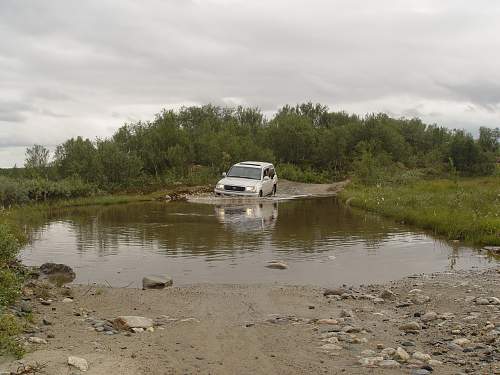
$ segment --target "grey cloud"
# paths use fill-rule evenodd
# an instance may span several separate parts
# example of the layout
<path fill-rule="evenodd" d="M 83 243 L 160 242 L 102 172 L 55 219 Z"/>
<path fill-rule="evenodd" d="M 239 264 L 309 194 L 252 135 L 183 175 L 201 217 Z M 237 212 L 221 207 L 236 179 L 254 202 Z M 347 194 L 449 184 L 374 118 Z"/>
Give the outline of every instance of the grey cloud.
<path fill-rule="evenodd" d="M 470 81 L 465 83 L 459 82 L 447 83 L 441 84 L 458 97 L 469 101 L 474 104 L 481 106 L 491 111 L 497 111 L 500 103 L 500 83 L 488 81 Z"/>
<path fill-rule="evenodd" d="M 318 100 L 337 110 L 348 109 L 359 113 L 388 111 L 397 116 L 421 115 L 429 122 L 453 123 L 464 111 L 477 117 L 477 123 L 492 124 L 498 116 L 498 86 L 484 82 L 500 82 L 500 71 L 497 66 L 500 56 L 500 3 L 484 0 L 474 2 L 459 0 L 432 1 L 382 0 L 376 2 L 331 0 L 294 1 L 194 0 L 151 0 L 146 4 L 130 0 L 108 0 L 31 2 L 20 0 L 2 0 L 0 4 L 0 97 L 10 104 L 0 108 L 0 119 L 10 127 L 0 130 L 0 136 L 27 143 L 38 133 L 55 144 L 80 133 L 88 137 L 109 135 L 124 122 L 139 119 L 148 120 L 164 107 L 178 107 L 183 104 L 222 104 L 241 103 L 262 108 L 267 113 L 271 113 L 284 104 Z M 16 101 L 25 102 L 26 108 L 16 108 Z M 474 118 L 470 117 L 466 125 L 474 127 Z M 467 105 L 475 105 L 476 111 L 467 110 Z"/>

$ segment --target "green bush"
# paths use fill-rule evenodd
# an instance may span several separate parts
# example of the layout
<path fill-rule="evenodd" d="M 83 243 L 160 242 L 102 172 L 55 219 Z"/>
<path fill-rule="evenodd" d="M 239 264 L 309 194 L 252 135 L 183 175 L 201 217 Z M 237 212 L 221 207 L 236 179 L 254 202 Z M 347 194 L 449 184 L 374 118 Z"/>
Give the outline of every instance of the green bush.
<path fill-rule="evenodd" d="M 0 316 L 0 355 L 13 354 L 16 358 L 20 358 L 24 355 L 25 351 L 23 347 L 20 342 L 16 340 L 16 336 L 22 332 L 22 324 L 16 317 L 11 314 L 4 314 Z"/>
<path fill-rule="evenodd" d="M 328 183 L 332 181 L 331 175 L 330 177 L 327 172 L 322 172 L 316 171 L 310 168 L 306 168 L 302 169 L 292 164 L 285 163 L 283 164 L 279 164 L 276 168 L 279 178 L 287 179 L 288 180 L 309 183 Z"/>
<path fill-rule="evenodd" d="M 57 181 L 50 181 L 46 179 L 16 179 L 0 176 L 0 207 L 9 207 L 13 205 L 35 202 L 42 202 L 50 200 L 66 199 L 91 196 L 97 192 L 97 186 L 83 182 L 80 178 L 70 178 Z"/>

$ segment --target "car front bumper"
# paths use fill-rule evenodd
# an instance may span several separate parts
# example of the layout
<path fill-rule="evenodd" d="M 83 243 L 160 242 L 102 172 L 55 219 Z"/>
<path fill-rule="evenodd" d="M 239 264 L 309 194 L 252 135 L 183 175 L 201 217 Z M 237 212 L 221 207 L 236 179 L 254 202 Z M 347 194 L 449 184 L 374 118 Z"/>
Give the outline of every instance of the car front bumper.
<path fill-rule="evenodd" d="M 214 193 L 217 195 L 229 196 L 248 197 L 258 197 L 260 193 L 256 192 L 238 191 L 232 191 L 221 189 L 214 189 Z"/>

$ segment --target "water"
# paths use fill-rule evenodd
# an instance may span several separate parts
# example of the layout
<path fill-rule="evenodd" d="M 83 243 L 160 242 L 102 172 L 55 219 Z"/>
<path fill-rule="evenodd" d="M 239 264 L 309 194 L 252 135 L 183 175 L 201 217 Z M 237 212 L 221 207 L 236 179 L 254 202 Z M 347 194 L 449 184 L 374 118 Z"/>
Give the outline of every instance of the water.
<path fill-rule="evenodd" d="M 176 285 L 204 282 L 217 283 L 261 283 L 276 282 L 319 286 L 380 282 L 396 279 L 410 274 L 476 267 L 486 267 L 495 260 L 483 256 L 473 249 L 434 238 L 425 233 L 372 215 L 355 212 L 341 205 L 333 197 L 284 201 L 268 201 L 227 205 L 194 204 L 181 202 L 161 203 L 157 202 L 70 209 L 54 214 L 30 230 L 33 240 L 22 252 L 21 257 L 25 264 L 36 265 L 49 261 L 68 264 L 75 269 L 77 276 L 75 282 L 85 284 L 94 282 L 116 286 L 140 287 L 143 276 L 150 274 L 166 274 L 172 276 Z M 274 270 L 264 267 L 271 260 L 282 260 L 290 266 L 287 270 Z"/>

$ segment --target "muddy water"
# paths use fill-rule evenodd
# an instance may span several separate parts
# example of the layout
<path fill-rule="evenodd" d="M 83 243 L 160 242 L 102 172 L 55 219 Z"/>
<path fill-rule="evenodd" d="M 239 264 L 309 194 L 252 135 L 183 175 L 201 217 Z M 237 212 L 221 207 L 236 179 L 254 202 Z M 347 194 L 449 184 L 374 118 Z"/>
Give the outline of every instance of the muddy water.
<path fill-rule="evenodd" d="M 486 267 L 494 261 L 467 247 L 438 240 L 426 234 L 375 216 L 355 212 L 338 204 L 334 197 L 285 201 L 268 201 L 248 203 L 209 205 L 186 203 L 145 203 L 75 209 L 54 214 L 32 228 L 33 242 L 22 251 L 22 260 L 29 265 L 37 265 L 49 261 L 68 264 L 75 269 L 78 283 L 101 283 L 116 286 L 139 286 L 143 276 L 150 274 L 169 274 L 177 285 L 205 282 L 216 283 L 262 283 L 275 282 L 314 285 L 358 284 L 385 281 L 416 273 L 475 267 Z M 289 264 L 288 270 L 273 270 L 265 267 L 266 262 L 278 259 Z"/>

